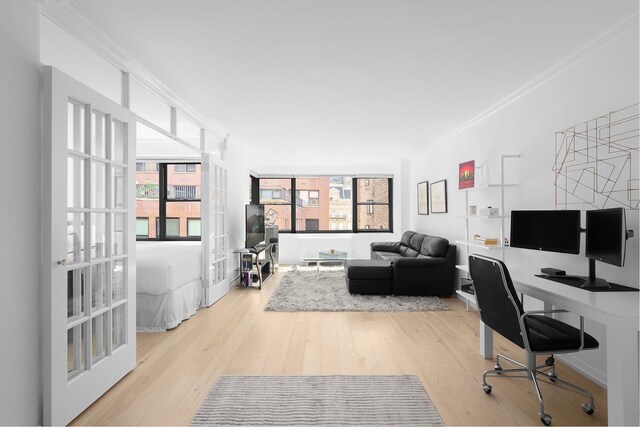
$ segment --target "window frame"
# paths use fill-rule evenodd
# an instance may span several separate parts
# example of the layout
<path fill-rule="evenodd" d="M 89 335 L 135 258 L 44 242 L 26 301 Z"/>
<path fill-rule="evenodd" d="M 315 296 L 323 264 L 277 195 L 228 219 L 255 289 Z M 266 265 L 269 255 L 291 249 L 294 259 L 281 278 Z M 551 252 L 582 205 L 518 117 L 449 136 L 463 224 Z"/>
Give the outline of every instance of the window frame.
<path fill-rule="evenodd" d="M 202 162 L 192 161 L 157 161 L 159 181 L 159 198 L 158 196 L 159 206 L 158 215 L 156 218 L 156 237 L 154 238 L 136 236 L 136 241 L 201 241 L 201 236 L 187 236 L 183 237 L 177 236 L 166 236 L 166 219 L 180 219 L 177 217 L 167 217 L 167 203 L 188 203 L 197 202 L 202 203 L 201 198 L 193 199 L 172 199 L 168 198 L 168 168 L 170 165 L 185 164 L 194 165 L 194 171 L 197 170 L 197 166 Z M 189 217 L 188 218 L 194 219 L 197 217 Z M 188 233 L 188 224 L 186 231 Z M 202 212 L 202 204 L 201 206 L 201 214 Z M 184 172 L 176 172 L 179 173 L 186 173 Z M 142 161 L 145 163 L 148 161 Z M 202 216 L 199 218 L 202 220 Z"/>
<path fill-rule="evenodd" d="M 393 211 L 393 177 L 352 177 L 351 196 L 352 209 L 351 228 L 342 230 L 337 229 L 319 230 L 298 230 L 297 217 L 297 204 L 292 201 L 288 203 L 263 203 L 264 207 L 271 206 L 289 206 L 291 210 L 291 230 L 279 230 L 279 233 L 292 234 L 346 234 L 369 233 L 393 233 L 394 228 Z M 381 206 L 388 206 L 389 214 L 389 220 L 388 229 L 381 229 L 369 228 L 357 229 L 358 219 L 358 205 L 369 206 L 373 209 L 376 205 Z M 379 202 L 357 202 L 357 187 L 359 178 L 364 180 L 364 185 L 369 187 L 371 179 L 388 179 L 388 196 L 387 203 Z M 269 180 L 274 179 L 289 180 L 292 198 L 298 198 L 296 184 L 297 177 L 280 177 L 276 176 L 262 178 L 254 176 L 250 176 L 251 184 L 251 196 L 250 200 L 252 204 L 260 204 L 261 193 L 260 184 L 261 179 Z M 305 207 L 319 207 L 319 205 L 309 205 Z M 320 191 L 319 190 L 299 190 L 302 191 Z M 334 175 L 337 176 L 349 176 L 347 175 Z"/>
<path fill-rule="evenodd" d="M 363 177 L 359 178 L 354 178 L 355 183 L 352 187 L 354 204 L 353 205 L 353 224 L 354 232 L 361 233 L 393 233 L 393 178 L 387 177 Z M 370 186 L 370 180 L 375 179 L 388 179 L 388 188 L 387 203 L 379 202 L 368 200 L 365 202 L 358 202 L 358 179 L 364 179 L 364 186 Z M 367 225 L 362 229 L 357 229 L 358 213 L 358 206 L 367 206 L 367 210 L 365 215 L 373 215 L 375 205 L 376 206 L 388 206 L 389 215 L 388 222 L 389 220 L 388 229 L 375 229 Z"/>

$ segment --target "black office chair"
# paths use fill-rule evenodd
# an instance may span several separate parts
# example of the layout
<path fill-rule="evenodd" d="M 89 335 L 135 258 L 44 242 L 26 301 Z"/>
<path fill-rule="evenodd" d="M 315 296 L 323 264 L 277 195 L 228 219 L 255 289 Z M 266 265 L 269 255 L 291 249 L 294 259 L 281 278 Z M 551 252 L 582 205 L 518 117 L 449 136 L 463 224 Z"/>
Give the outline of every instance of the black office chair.
<path fill-rule="evenodd" d="M 482 385 L 485 393 L 490 394 L 493 387 L 486 382 L 488 376 L 526 377 L 533 382 L 540 405 L 539 415 L 543 424 L 550 425 L 553 418 L 544 412 L 544 402 L 539 388 L 538 379 L 565 389 L 585 395 L 589 398 L 589 402 L 582 405 L 583 411 L 590 415 L 596 411 L 592 395 L 589 391 L 557 378 L 553 354 L 576 352 L 588 349 L 596 349 L 599 345 L 597 340 L 584 332 L 584 319 L 580 315 L 580 330 L 574 327 L 543 314 L 566 313 L 566 310 L 533 311 L 525 312 L 515 290 L 509 273 L 504 263 L 496 259 L 472 254 L 469 258 L 469 269 L 474 285 L 478 310 L 482 321 L 488 326 L 526 351 L 527 360 L 526 365 L 522 364 L 502 355 L 497 354 L 495 368 L 484 372 Z M 519 367 L 515 369 L 503 369 L 500 364 L 501 358 Z M 542 366 L 536 366 L 536 357 L 541 354 L 550 355 Z"/>

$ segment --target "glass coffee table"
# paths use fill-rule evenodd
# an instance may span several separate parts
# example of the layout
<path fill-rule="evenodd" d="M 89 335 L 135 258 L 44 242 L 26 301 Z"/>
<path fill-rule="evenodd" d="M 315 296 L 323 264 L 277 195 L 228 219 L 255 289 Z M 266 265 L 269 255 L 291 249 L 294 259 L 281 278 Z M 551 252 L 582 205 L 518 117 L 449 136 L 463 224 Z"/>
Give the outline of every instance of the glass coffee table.
<path fill-rule="evenodd" d="M 311 263 L 315 263 L 317 268 L 318 275 L 320 271 L 320 265 L 324 263 L 339 263 L 343 264 L 347 261 L 353 259 L 349 257 L 347 251 L 323 251 L 319 252 L 317 257 L 306 257 L 302 259 L 309 265 Z"/>

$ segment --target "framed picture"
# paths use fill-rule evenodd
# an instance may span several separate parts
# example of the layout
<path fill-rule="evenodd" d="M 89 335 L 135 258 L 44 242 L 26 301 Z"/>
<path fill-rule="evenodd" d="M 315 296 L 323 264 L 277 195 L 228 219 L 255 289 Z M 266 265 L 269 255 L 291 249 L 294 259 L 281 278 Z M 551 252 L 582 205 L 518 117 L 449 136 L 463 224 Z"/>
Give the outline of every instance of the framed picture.
<path fill-rule="evenodd" d="M 431 213 L 447 213 L 447 183 L 446 179 L 440 181 L 434 182 L 430 184 L 430 195 Z"/>
<path fill-rule="evenodd" d="M 459 164 L 459 189 L 464 189 L 473 188 L 475 183 L 475 161 L 470 161 Z"/>
<path fill-rule="evenodd" d="M 417 184 L 417 195 L 418 215 L 429 215 L 428 204 L 428 192 L 429 194 L 428 186 L 428 182 L 424 181 Z"/>

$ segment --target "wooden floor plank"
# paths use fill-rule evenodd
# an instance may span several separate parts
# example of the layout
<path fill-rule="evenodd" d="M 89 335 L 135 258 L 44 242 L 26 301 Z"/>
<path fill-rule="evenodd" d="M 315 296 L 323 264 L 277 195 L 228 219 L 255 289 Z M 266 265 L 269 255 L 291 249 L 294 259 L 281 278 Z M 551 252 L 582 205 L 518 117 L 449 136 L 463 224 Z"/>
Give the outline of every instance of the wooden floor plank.
<path fill-rule="evenodd" d="M 452 311 L 403 313 L 316 312 L 284 313 L 266 312 L 262 309 L 285 272 L 284 267 L 261 289 L 236 288 L 211 307 L 199 310 L 196 315 L 173 330 L 163 333 L 138 333 L 138 366 L 76 419 L 74 425 L 186 425 L 220 375 L 345 374 L 411 374 L 419 377 L 446 425 L 539 425 L 538 404 L 531 382 L 524 379 L 492 378 L 493 392 L 487 396 L 480 385 L 483 370 L 493 369 L 494 362 L 480 357 L 478 351 L 478 316 L 474 311 L 466 311 L 466 305 L 454 298 L 444 299 Z M 546 411 L 552 415 L 554 425 L 605 425 L 607 421 L 606 391 L 571 369 L 558 362 L 558 376 L 593 391 L 596 402 L 596 413 L 592 416 L 585 415 L 579 406 L 584 400 L 580 395 L 542 384 Z M 493 350 L 520 361 L 524 359 L 524 351 L 496 334 Z"/>

